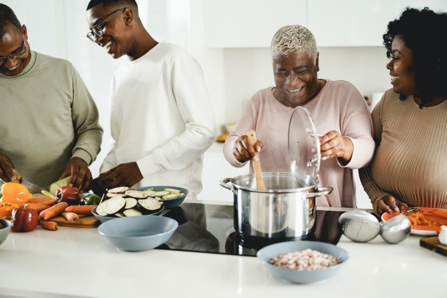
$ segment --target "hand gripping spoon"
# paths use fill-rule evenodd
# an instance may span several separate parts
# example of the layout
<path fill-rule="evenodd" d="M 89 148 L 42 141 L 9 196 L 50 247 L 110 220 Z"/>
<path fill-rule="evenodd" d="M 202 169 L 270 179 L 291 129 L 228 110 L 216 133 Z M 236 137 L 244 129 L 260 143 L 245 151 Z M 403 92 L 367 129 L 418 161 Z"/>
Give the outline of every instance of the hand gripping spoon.
<path fill-rule="evenodd" d="M 259 155 L 256 151 L 256 160 L 254 157 L 252 160 L 253 167 L 255 174 L 256 179 L 257 189 L 263 190 L 267 189 L 266 188 L 263 181 L 261 166 L 259 156 Z M 251 130 L 247 132 L 248 139 L 249 145 L 254 146 L 256 144 L 257 140 L 256 133 L 254 130 Z"/>

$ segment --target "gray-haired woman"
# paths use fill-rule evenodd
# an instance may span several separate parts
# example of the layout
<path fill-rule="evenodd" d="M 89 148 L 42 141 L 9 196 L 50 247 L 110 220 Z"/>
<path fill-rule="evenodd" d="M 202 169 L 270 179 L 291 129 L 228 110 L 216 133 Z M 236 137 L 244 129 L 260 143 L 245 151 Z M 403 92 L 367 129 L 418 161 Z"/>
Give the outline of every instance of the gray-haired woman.
<path fill-rule="evenodd" d="M 235 167 L 242 167 L 259 151 L 263 172 L 283 172 L 290 171 L 290 164 L 288 156 L 288 130 L 289 120 L 294 109 L 298 106 L 304 106 L 311 114 L 319 133 L 323 134 L 320 140 L 321 146 L 321 154 L 323 161 L 320 170 L 320 185 L 331 186 L 335 189 L 331 194 L 317 199 L 317 205 L 352 207 L 356 206 L 355 193 L 352 170 L 367 165 L 371 160 L 375 146 L 372 137 L 372 124 L 369 110 L 362 95 L 353 85 L 345 81 L 331 81 L 327 79 L 318 79 L 319 63 L 319 54 L 314 36 L 308 29 L 300 25 L 291 25 L 280 28 L 272 38 L 271 51 L 275 86 L 263 89 L 254 94 L 233 131 L 225 142 L 224 154 L 228 162 Z M 255 129 L 258 140 L 254 147 L 249 145 L 246 134 L 249 129 Z"/>

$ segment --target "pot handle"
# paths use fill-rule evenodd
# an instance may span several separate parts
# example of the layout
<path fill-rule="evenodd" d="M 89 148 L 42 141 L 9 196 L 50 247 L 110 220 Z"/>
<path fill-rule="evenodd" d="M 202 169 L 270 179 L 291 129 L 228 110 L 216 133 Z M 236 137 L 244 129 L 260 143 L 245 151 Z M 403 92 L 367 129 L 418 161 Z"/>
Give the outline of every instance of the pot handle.
<path fill-rule="evenodd" d="M 307 198 L 312 198 L 320 196 L 329 194 L 333 191 L 333 187 L 317 187 L 316 190 L 316 192 L 308 193 L 306 195 Z"/>
<path fill-rule="evenodd" d="M 231 186 L 227 183 L 231 181 L 231 178 L 225 178 L 221 180 L 219 180 L 219 184 L 223 187 L 232 191 L 233 189 L 232 184 Z"/>

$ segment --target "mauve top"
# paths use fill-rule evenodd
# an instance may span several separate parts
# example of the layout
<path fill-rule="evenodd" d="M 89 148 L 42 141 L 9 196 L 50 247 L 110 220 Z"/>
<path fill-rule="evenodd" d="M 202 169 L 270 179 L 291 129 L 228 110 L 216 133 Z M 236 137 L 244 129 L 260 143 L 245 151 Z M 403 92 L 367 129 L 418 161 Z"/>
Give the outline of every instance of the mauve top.
<path fill-rule="evenodd" d="M 363 97 L 353 85 L 345 81 L 334 81 L 326 80 L 326 84 L 315 98 L 303 106 L 309 111 L 314 122 L 318 134 L 324 134 L 331 130 L 339 131 L 341 135 L 351 138 L 354 148 L 351 160 L 346 165 L 342 165 L 335 159 L 321 161 L 319 176 L 319 186 L 335 188 L 330 195 L 317 197 L 317 206 L 350 207 L 356 207 L 355 188 L 352 170 L 366 166 L 370 161 L 373 155 L 375 146 L 372 136 L 372 123 L 369 110 Z M 234 130 L 227 139 L 224 146 L 224 155 L 228 162 L 235 167 L 241 167 L 246 164 L 238 162 L 233 155 L 233 148 L 237 138 L 253 128 L 256 132 L 257 139 L 263 142 L 264 146 L 259 155 L 263 172 L 290 172 L 290 163 L 288 153 L 288 133 L 289 121 L 294 109 L 290 107 L 285 106 L 275 99 L 272 92 L 273 86 L 256 92 L 247 105 Z M 252 172 L 252 165 L 249 170 Z"/>

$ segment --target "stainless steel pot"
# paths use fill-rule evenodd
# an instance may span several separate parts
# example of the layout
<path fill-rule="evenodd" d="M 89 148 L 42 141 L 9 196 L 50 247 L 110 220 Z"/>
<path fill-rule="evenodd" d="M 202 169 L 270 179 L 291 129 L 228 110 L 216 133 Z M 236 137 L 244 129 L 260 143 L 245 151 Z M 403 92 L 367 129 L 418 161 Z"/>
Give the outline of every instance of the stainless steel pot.
<path fill-rule="evenodd" d="M 298 179 L 291 173 L 263 173 L 263 177 L 267 190 L 256 190 L 256 178 L 254 174 L 249 174 L 236 177 L 223 179 L 219 182 L 221 186 L 232 191 L 234 195 L 234 229 L 242 238 L 251 237 L 291 239 L 300 238 L 307 235 L 313 227 L 315 220 L 316 209 L 315 198 L 324 195 L 331 193 L 333 187 L 326 187 L 318 188 L 312 180 Z"/>

